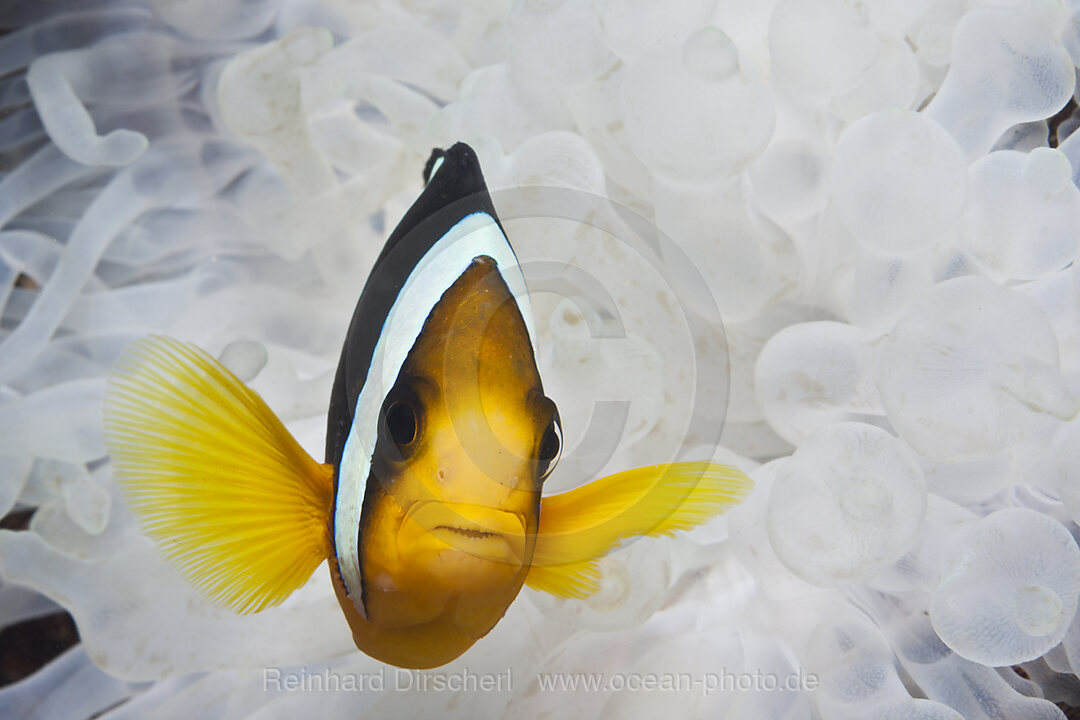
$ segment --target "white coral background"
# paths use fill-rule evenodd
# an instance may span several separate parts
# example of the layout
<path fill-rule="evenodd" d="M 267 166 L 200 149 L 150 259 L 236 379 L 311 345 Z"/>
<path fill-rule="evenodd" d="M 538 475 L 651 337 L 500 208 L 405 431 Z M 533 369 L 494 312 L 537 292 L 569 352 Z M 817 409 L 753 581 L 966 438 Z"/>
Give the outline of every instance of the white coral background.
<path fill-rule="evenodd" d="M 187 0 L 45 2 L 11 0 L 0 11 L 0 190 L 0 513 L 34 511 L 28 529 L 0 531 L 0 629 L 62 609 L 73 615 L 82 642 L 25 679 L 0 690 L 0 718 L 582 717 L 845 718 L 1065 718 L 1061 705 L 1080 705 L 1080 548 L 1080 269 L 1079 114 L 1071 103 L 1080 51 L 1080 4 L 1072 0 L 681 0 L 539 0 L 511 1 Z M 192 592 L 140 533 L 113 483 L 101 435 L 101 406 L 109 365 L 128 341 L 155 332 L 199 343 L 256 388 L 318 459 L 333 370 L 352 308 L 383 240 L 418 192 L 429 149 L 460 140 L 476 148 L 511 239 L 532 275 L 545 385 L 561 407 L 568 449 L 549 489 L 572 487 L 605 472 L 693 455 L 739 464 L 757 483 L 752 497 L 725 517 L 686 535 L 630 544 L 603 561 L 604 589 L 588 601 L 561 602 L 526 590 L 496 628 L 440 676 L 508 676 L 498 689 L 436 687 L 372 661 L 355 649 L 323 566 L 284 606 L 242 618 Z M 813 679 L 783 690 L 762 679 Z M 750 682 L 711 688 L 720 674 Z"/>

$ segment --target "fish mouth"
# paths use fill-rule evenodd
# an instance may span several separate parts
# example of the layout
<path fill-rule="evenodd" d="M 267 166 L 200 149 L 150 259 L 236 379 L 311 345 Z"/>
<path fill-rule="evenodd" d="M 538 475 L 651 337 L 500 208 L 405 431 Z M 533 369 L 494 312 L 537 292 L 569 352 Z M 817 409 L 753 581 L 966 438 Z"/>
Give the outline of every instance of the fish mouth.
<path fill-rule="evenodd" d="M 398 534 L 398 549 L 403 558 L 415 553 L 436 553 L 448 551 L 458 551 L 480 559 L 519 565 L 523 562 L 525 545 L 525 523 L 521 515 L 488 506 L 460 503 L 447 503 L 436 501 L 423 501 L 413 505 L 406 514 Z"/>
<path fill-rule="evenodd" d="M 444 530 L 455 533 L 467 538 L 476 539 L 491 538 L 502 537 L 497 533 L 467 528 L 456 527 L 444 525 L 439 525 L 433 529 L 433 532 L 443 531 Z"/>

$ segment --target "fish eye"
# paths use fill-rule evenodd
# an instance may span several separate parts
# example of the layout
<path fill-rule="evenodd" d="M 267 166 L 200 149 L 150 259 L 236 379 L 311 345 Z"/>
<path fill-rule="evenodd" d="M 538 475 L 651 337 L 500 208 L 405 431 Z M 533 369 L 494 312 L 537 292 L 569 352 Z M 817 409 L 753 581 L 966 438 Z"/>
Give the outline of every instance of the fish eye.
<path fill-rule="evenodd" d="M 389 393 L 384 403 L 379 425 L 380 442 L 384 442 L 386 447 L 395 446 L 402 460 L 407 460 L 415 451 L 418 444 L 417 440 L 422 433 L 422 405 L 410 386 L 397 386 Z"/>
<path fill-rule="evenodd" d="M 391 403 L 385 414 L 387 428 L 394 443 L 400 447 L 410 443 L 416 438 L 417 421 L 415 412 L 411 405 L 403 401 Z"/>
<path fill-rule="evenodd" d="M 539 468 L 539 475 L 541 480 L 546 479 L 556 466 L 561 455 L 562 441 L 561 425 L 557 409 L 540 440 L 537 457 Z"/>

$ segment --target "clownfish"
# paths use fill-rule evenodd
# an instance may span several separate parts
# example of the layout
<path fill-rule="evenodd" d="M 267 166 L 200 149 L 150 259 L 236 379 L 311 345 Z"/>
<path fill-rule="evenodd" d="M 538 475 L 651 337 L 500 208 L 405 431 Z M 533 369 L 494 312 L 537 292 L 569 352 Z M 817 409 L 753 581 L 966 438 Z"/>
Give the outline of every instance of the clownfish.
<path fill-rule="evenodd" d="M 329 403 L 324 464 L 316 462 L 298 443 L 262 399 L 216 360 L 194 345 L 159 336 L 137 340 L 123 351 L 110 374 L 105 407 L 106 440 L 117 479 L 144 533 L 199 591 L 241 614 L 279 605 L 327 560 L 334 589 L 358 649 L 387 664 L 409 668 L 433 668 L 456 659 L 495 626 L 524 585 L 562 598 L 587 596 L 600 588 L 596 561 L 629 537 L 666 535 L 708 520 L 747 496 L 752 482 L 736 468 L 705 462 L 671 463 L 621 472 L 558 495 L 542 496 L 543 483 L 558 463 L 563 439 L 557 406 L 544 392 L 537 364 L 536 335 L 522 269 L 495 212 L 476 156 L 467 144 L 434 151 L 424 170 L 425 188 L 385 243 L 361 293 L 344 342 Z"/>

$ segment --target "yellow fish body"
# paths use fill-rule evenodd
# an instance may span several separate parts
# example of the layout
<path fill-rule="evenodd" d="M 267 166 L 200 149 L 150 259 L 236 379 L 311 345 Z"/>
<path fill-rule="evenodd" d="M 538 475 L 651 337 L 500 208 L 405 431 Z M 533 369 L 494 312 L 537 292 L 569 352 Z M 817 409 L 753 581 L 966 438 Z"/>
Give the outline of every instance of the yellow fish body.
<path fill-rule="evenodd" d="M 197 588 L 240 613 L 256 612 L 284 601 L 327 558 L 337 596 L 359 649 L 380 660 L 403 668 L 430 668 L 452 661 L 493 628 L 525 584 L 560 597 L 584 597 L 599 588 L 595 561 L 630 536 L 666 534 L 704 522 L 745 497 L 751 482 L 735 468 L 701 462 L 651 466 L 619 473 L 559 495 L 542 497 L 542 483 L 558 462 L 562 433 L 556 405 L 545 395 L 536 362 L 535 336 L 523 274 L 495 213 L 476 155 L 460 142 L 446 151 L 435 151 L 425 170 L 426 188 L 387 241 L 361 295 L 345 340 L 330 401 L 325 464 L 306 454 L 261 398 L 196 346 L 157 336 L 137 341 L 119 359 L 110 380 L 105 421 L 107 442 L 119 481 L 143 529 Z"/>

